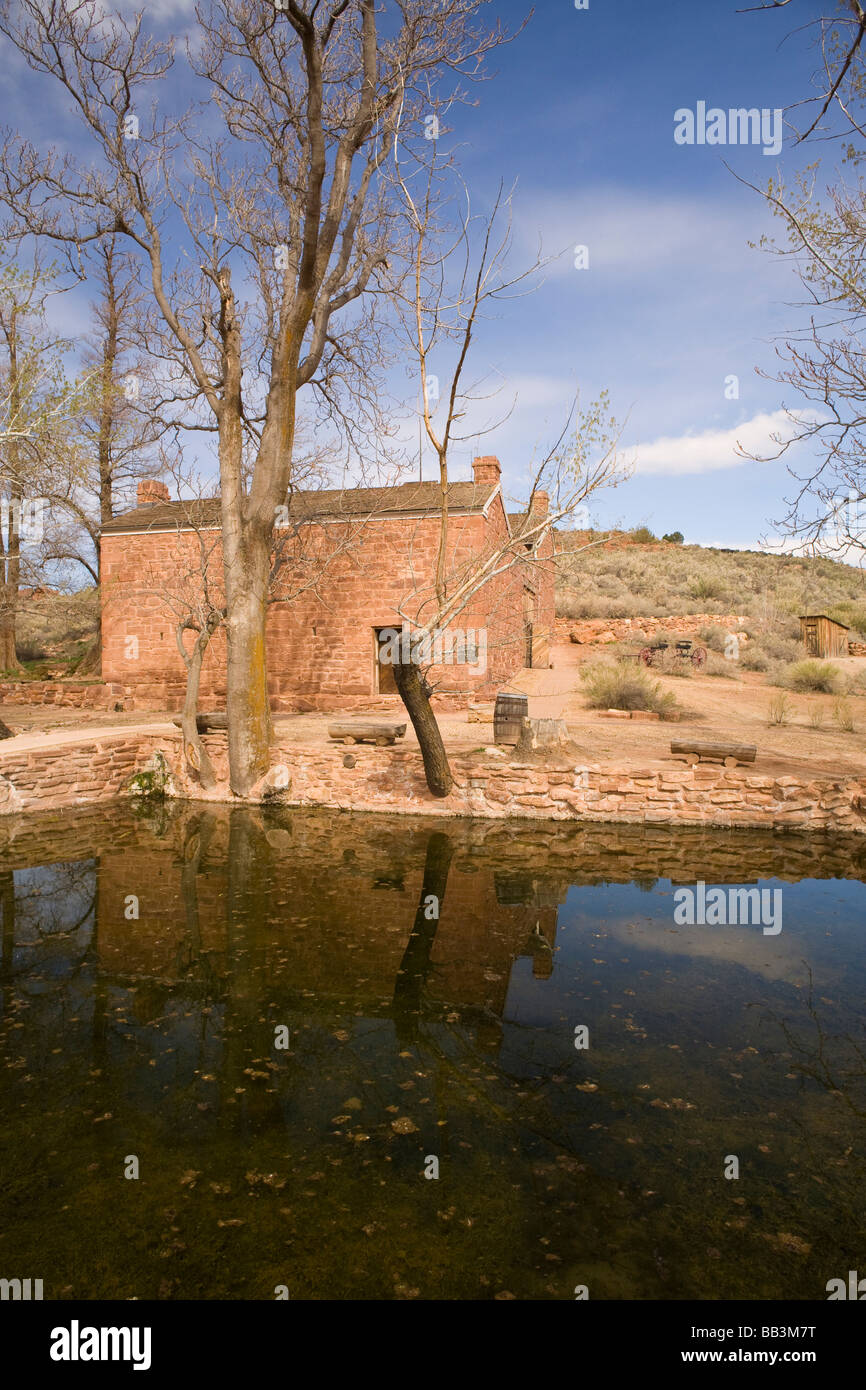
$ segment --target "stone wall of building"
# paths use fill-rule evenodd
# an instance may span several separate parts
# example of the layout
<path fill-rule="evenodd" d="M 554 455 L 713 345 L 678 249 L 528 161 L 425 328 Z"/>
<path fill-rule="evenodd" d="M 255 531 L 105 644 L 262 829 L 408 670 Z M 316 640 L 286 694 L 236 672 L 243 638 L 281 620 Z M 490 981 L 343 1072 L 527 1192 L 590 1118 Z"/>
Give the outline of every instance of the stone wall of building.
<path fill-rule="evenodd" d="M 399 697 L 380 687 L 376 629 L 401 627 L 400 609 L 421 617 L 430 609 L 440 536 L 439 513 L 414 516 L 405 513 L 309 524 L 286 542 L 285 562 L 274 590 L 267 621 L 268 678 L 272 709 L 280 711 L 359 708 L 383 697 L 396 705 Z M 176 639 L 177 616 L 196 609 L 204 554 L 214 599 L 221 602 L 222 560 L 219 528 L 183 531 L 177 528 L 158 531 L 107 532 L 102 539 L 103 675 L 122 687 L 126 709 L 181 708 L 185 672 Z M 453 621 L 462 634 L 486 632 L 486 662 L 445 662 L 432 666 L 429 679 L 442 694 L 488 696 L 524 665 L 524 609 L 531 598 L 539 664 L 548 665 L 554 610 L 553 566 L 520 562 L 485 585 Z M 454 583 L 469 563 L 487 554 L 508 531 L 501 493 L 495 493 L 484 514 L 454 512 L 449 518 L 448 570 Z M 225 632 L 216 632 L 205 656 L 201 687 L 202 707 L 225 708 Z M 494 490 L 500 479 L 497 459 L 475 460 L 475 483 Z M 553 546 L 549 537 L 539 553 L 546 556 Z"/>

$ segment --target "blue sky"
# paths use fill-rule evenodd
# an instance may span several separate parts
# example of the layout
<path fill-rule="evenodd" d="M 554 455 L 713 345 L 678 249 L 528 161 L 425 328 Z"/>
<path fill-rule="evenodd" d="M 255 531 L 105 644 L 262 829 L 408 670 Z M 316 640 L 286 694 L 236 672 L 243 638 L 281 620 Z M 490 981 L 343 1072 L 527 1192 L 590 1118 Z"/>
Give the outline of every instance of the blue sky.
<path fill-rule="evenodd" d="M 533 260 L 540 235 L 546 255 L 559 255 L 536 293 L 505 303 L 477 335 L 473 372 L 501 382 L 500 402 L 472 410 L 468 429 L 480 429 L 517 402 L 506 424 L 479 439 L 479 452 L 500 455 L 507 492 L 518 495 L 531 457 L 558 435 L 577 387 L 586 402 L 606 387 L 616 416 L 629 419 L 622 440 L 637 469 L 628 483 L 590 507 L 597 525 L 649 523 L 658 533 L 680 529 L 688 542 L 751 547 L 771 533 L 792 485 L 783 463 L 749 463 L 736 456 L 737 441 L 756 452 L 769 451 L 782 404 L 799 405 L 791 391 L 757 376 L 756 367 L 773 370 L 775 337 L 806 320 L 792 268 L 748 246 L 766 231 L 782 232 L 760 197 L 737 181 L 730 169 L 758 185 L 780 171 L 787 177 L 822 154 L 827 182 L 840 155 L 833 144 L 795 148 L 788 128 L 779 157 L 765 156 L 760 146 L 676 144 L 674 113 L 681 108 L 785 108 L 808 93 L 815 60 L 807 34 L 788 34 L 820 11 L 815 0 L 800 0 L 774 13 L 737 13 L 748 0 L 593 0 L 581 11 L 569 0 L 541 0 L 525 31 L 493 57 L 494 78 L 475 89 L 478 105 L 455 108 L 449 141 L 459 146 L 461 168 L 478 210 L 492 197 L 500 180 L 515 184 L 513 266 Z M 17 62 L 7 63 L 0 88 L 7 117 L 20 110 L 22 128 L 38 140 L 73 138 L 71 124 L 55 125 L 63 105 L 41 79 L 36 87 Z M 190 19 L 191 0 L 155 0 L 147 12 L 180 33 Z M 529 10 L 515 0 L 495 0 L 490 9 L 515 29 Z M 59 305 L 66 328 L 78 327 L 86 295 L 75 293 Z M 471 441 L 451 458 L 455 476 L 469 476 Z M 589 267 L 576 270 L 573 247 L 588 247 Z M 726 398 L 726 380 L 738 377 L 738 399 Z M 425 476 L 433 476 L 433 457 L 428 455 Z"/>
<path fill-rule="evenodd" d="M 761 200 L 724 166 L 760 186 L 780 169 L 786 177 L 816 157 L 816 148 L 795 147 L 787 129 L 779 158 L 764 155 L 760 146 L 683 146 L 674 143 L 674 112 L 681 107 L 786 107 L 809 92 L 814 58 L 804 34 L 783 41 L 791 29 L 819 12 L 815 5 L 797 4 L 777 13 L 737 14 L 745 0 L 666 0 L 659 4 L 591 0 L 586 12 L 563 0 L 543 0 L 523 36 L 497 56 L 498 78 L 479 90 L 480 107 L 456 115 L 467 126 L 463 164 L 470 183 L 489 188 L 499 176 L 518 180 L 516 223 L 530 255 L 539 229 L 548 253 L 584 243 L 589 249 L 589 269 L 576 270 L 570 252 L 548 271 L 546 284 L 532 297 L 518 301 L 482 337 L 484 349 L 519 400 L 513 417 L 482 449 L 500 455 L 508 477 L 534 445 L 558 427 L 576 381 L 584 399 L 607 387 L 617 416 L 629 418 L 623 441 L 634 449 L 638 470 L 629 482 L 591 509 L 601 524 L 649 522 L 658 532 L 681 530 L 690 542 L 753 546 L 779 516 L 790 481 L 782 463 L 746 463 L 736 458 L 736 440 L 762 453 L 783 402 L 798 405 L 790 390 L 760 379 L 754 368 L 774 369 L 774 336 L 804 320 L 791 267 L 748 247 L 765 230 L 782 231 Z M 738 376 L 739 399 L 725 399 L 725 378 Z M 498 8 L 513 22 L 524 10 L 509 0 Z M 818 148 L 830 165 L 838 157 L 832 145 Z"/>

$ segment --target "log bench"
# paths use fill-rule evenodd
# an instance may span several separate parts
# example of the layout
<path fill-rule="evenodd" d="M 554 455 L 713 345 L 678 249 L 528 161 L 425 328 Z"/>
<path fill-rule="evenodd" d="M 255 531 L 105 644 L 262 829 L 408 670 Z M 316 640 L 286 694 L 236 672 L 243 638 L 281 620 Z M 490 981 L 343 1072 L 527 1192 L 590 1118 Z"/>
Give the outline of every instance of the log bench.
<path fill-rule="evenodd" d="M 337 742 L 345 743 L 349 742 L 353 743 L 372 742 L 379 746 L 393 745 L 396 740 L 404 737 L 407 727 L 406 722 L 376 721 L 357 719 L 334 722 L 328 726 L 329 737 Z"/>
<path fill-rule="evenodd" d="M 197 713 L 196 720 L 197 733 L 201 734 L 213 731 L 226 731 L 228 727 L 227 716 L 226 712 L 218 712 Z M 171 721 L 175 726 L 182 727 L 182 718 L 175 718 Z"/>
<path fill-rule="evenodd" d="M 757 750 L 756 745 L 749 745 L 710 741 L 690 740 L 673 740 L 670 747 L 671 754 L 691 765 L 704 761 L 719 762 L 728 767 L 733 767 L 739 764 L 751 764 L 755 762 Z"/>

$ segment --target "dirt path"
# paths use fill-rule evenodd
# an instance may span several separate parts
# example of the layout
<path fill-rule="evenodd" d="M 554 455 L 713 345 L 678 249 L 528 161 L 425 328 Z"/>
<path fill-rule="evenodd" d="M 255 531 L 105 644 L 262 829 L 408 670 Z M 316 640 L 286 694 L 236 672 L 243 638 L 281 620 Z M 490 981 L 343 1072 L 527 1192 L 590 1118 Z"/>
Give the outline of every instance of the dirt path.
<path fill-rule="evenodd" d="M 790 718 L 786 726 L 768 725 L 768 702 L 779 691 L 766 685 L 758 673 L 742 672 L 739 679 L 696 675 L 679 678 L 652 674 L 691 713 L 679 723 L 611 720 L 585 708 L 579 669 L 588 660 L 599 660 L 600 650 L 563 643 L 553 648 L 553 669 L 520 672 L 508 686 L 528 694 L 531 717 L 565 719 L 582 759 L 589 763 L 671 764 L 670 739 L 686 737 L 753 743 L 758 747 L 757 772 L 775 775 L 848 775 L 866 769 L 866 696 L 848 696 L 856 732 L 843 733 L 833 721 L 834 696 L 789 694 Z M 81 710 L 4 705 L 3 720 L 24 732 L 14 742 L 21 749 L 44 747 L 47 741 L 73 743 L 86 731 L 88 737 L 141 729 L 177 731 L 166 712 L 86 713 Z M 485 708 L 490 722 L 470 722 L 467 711 L 441 714 L 439 720 L 447 747 L 454 752 L 481 749 L 493 743 L 492 704 Z M 327 725 L 337 716 L 335 712 L 275 716 L 275 725 L 301 747 L 328 743 Z M 847 674 L 866 667 L 866 658 L 850 658 L 839 665 Z M 823 709 L 824 727 L 812 727 L 811 716 Z M 416 743 L 410 724 L 405 742 Z M 375 709 L 372 716 L 383 718 L 383 710 Z"/>

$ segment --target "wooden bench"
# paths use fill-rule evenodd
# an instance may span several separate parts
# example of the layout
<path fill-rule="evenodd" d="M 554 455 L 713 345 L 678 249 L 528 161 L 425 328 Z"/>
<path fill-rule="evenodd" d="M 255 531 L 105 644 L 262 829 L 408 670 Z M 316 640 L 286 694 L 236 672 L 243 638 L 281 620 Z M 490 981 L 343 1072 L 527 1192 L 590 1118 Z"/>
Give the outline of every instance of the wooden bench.
<path fill-rule="evenodd" d="M 393 745 L 397 739 L 405 737 L 407 723 L 355 719 L 333 723 L 328 726 L 329 737 L 337 742 L 352 743 L 372 742 L 379 746 Z"/>
<path fill-rule="evenodd" d="M 739 764 L 750 764 L 755 762 L 757 751 L 756 745 L 744 745 L 720 742 L 691 740 L 673 740 L 670 747 L 671 754 L 691 765 L 704 761 L 721 762 L 727 767 L 733 767 Z"/>

